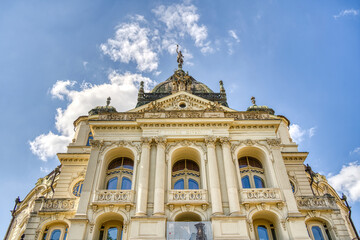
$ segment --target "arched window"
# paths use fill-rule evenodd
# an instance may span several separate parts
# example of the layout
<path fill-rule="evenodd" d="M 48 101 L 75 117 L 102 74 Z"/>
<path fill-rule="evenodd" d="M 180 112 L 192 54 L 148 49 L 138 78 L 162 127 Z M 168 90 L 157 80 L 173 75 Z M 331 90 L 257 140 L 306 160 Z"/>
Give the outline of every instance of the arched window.
<path fill-rule="evenodd" d="M 172 181 L 173 189 L 199 189 L 200 177 L 200 170 L 198 165 L 195 161 L 187 159 L 183 159 L 178 161 L 173 165 L 172 170 Z"/>
<path fill-rule="evenodd" d="M 57 230 L 53 230 L 51 234 L 50 240 L 60 240 L 61 232 L 61 230 L 59 229 L 55 229 Z"/>
<path fill-rule="evenodd" d="M 275 228 L 273 224 L 269 223 L 263 223 L 265 224 L 257 225 L 256 229 L 257 239 L 262 240 L 277 240 Z"/>
<path fill-rule="evenodd" d="M 94 139 L 93 138 L 93 135 L 91 131 L 90 130 L 87 141 L 86 146 L 90 146 L 90 140 Z"/>
<path fill-rule="evenodd" d="M 122 225 L 120 222 L 116 221 L 109 221 L 101 226 L 99 234 L 99 240 L 121 240 L 122 238 Z"/>
<path fill-rule="evenodd" d="M 54 224 L 46 227 L 43 233 L 41 240 L 65 240 L 67 239 L 68 231 L 68 226 L 64 223 L 60 223 L 62 224 Z"/>
<path fill-rule="evenodd" d="M 316 240 L 332 240 L 332 238 L 329 230 L 326 224 L 315 221 L 310 221 L 312 222 L 307 222 L 307 226 L 309 235 L 311 239 Z"/>
<path fill-rule="evenodd" d="M 238 160 L 240 171 L 242 178 L 242 182 L 243 188 L 265 188 L 264 174 L 264 170 L 262 165 L 260 161 L 255 158 L 247 156 L 246 156 L 238 159 Z"/>
<path fill-rule="evenodd" d="M 108 166 L 106 174 L 106 189 L 113 190 L 119 189 L 126 190 L 131 190 L 132 183 L 131 179 L 132 179 L 134 163 L 132 159 L 125 157 L 120 157 L 111 161 Z"/>
<path fill-rule="evenodd" d="M 74 185 L 73 190 L 72 192 L 74 196 L 79 197 L 81 193 L 83 185 L 83 180 L 78 182 Z"/>

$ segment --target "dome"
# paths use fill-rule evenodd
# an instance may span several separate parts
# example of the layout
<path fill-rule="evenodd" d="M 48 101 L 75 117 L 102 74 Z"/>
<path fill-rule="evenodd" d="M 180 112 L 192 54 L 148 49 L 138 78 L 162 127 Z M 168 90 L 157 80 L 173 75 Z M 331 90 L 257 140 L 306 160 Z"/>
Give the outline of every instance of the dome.
<path fill-rule="evenodd" d="M 110 103 L 111 99 L 109 96 L 107 99 L 106 106 L 98 106 L 88 112 L 89 115 L 97 115 L 103 113 L 112 113 L 117 112 L 115 108 L 116 107 L 110 106 Z"/>
<path fill-rule="evenodd" d="M 177 70 L 177 71 L 165 81 L 160 83 L 154 87 L 151 93 L 171 93 L 173 88 L 173 81 L 179 79 L 183 79 L 191 82 L 191 92 L 194 93 L 213 93 L 213 92 L 209 87 L 202 83 L 196 80 L 191 76 L 186 73 L 182 70 Z"/>
<path fill-rule="evenodd" d="M 209 87 L 202 83 L 196 80 L 186 72 L 180 68 L 175 71 L 173 75 L 163 82 L 160 83 L 153 88 L 151 92 L 147 93 L 144 92 L 143 84 L 141 82 L 138 97 L 138 102 L 136 106 L 137 107 L 141 106 L 148 103 L 170 95 L 180 91 L 184 91 L 195 95 L 211 101 L 217 102 L 224 106 L 228 107 L 225 90 L 222 83 L 224 82 L 220 81 L 220 93 L 214 93 Z"/>

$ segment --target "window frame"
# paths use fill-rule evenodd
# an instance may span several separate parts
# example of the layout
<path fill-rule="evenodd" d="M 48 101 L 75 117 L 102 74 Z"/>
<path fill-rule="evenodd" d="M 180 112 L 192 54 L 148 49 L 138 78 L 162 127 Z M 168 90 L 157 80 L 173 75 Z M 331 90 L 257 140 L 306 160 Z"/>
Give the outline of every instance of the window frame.
<path fill-rule="evenodd" d="M 308 221 L 310 222 L 306 222 L 306 226 L 308 231 L 309 237 L 313 240 L 314 240 L 314 236 L 312 231 L 312 227 L 319 227 L 323 236 L 324 240 L 329 240 L 336 239 L 335 237 L 334 239 L 332 232 L 329 227 L 325 222 L 317 221 Z M 329 237 L 327 233 L 326 233 L 326 229 L 327 229 L 329 233 L 330 237 L 329 239 Z M 327 226 L 326 227 L 326 228 L 323 226 Z"/>
<path fill-rule="evenodd" d="M 250 156 L 243 156 L 238 158 L 238 168 L 239 168 L 241 184 L 243 183 L 242 181 L 244 177 L 248 176 L 250 185 L 250 188 L 246 188 L 242 187 L 244 189 L 249 189 L 256 188 L 255 179 L 253 178 L 258 177 L 262 180 L 262 182 L 264 187 L 262 188 L 267 188 L 267 184 L 266 179 L 264 165 L 260 160 L 254 157 Z M 251 166 L 249 159 L 250 158 L 254 159 L 259 162 L 262 168 Z M 244 165 L 240 165 L 240 160 L 244 158 L 246 158 L 247 164 L 245 167 L 239 167 L 242 166 Z"/>
<path fill-rule="evenodd" d="M 277 229 L 276 224 L 273 223 L 269 221 L 265 220 L 255 220 L 255 223 L 253 222 L 254 227 L 255 231 L 255 236 L 256 240 L 259 240 L 259 236 L 258 229 L 259 226 L 263 226 L 266 228 L 268 237 L 269 237 L 269 240 L 277 240 L 279 239 L 279 235 Z M 276 239 L 273 238 L 273 232 L 274 230 L 275 237 Z"/>
<path fill-rule="evenodd" d="M 127 157 L 116 157 L 111 160 L 106 166 L 105 175 L 105 179 L 103 187 L 103 189 L 108 190 L 133 190 L 133 179 L 135 163 L 132 158 Z M 108 182 L 115 177 L 119 178 L 118 179 L 116 189 L 108 189 Z M 123 178 L 126 178 L 130 180 L 131 184 L 131 188 L 129 189 L 121 189 Z M 108 169 L 111 163 L 117 159 L 121 158 L 121 164 L 120 166 L 116 168 Z M 133 162 L 132 169 L 128 168 L 124 168 L 124 161 L 125 159 L 129 159 Z"/>
<path fill-rule="evenodd" d="M 176 161 L 172 164 L 171 171 L 171 189 L 174 190 L 196 190 L 201 189 L 201 176 L 200 172 L 201 170 L 199 165 L 197 161 L 190 159 L 178 159 L 180 160 Z M 184 169 L 178 170 L 174 172 L 173 169 L 176 163 L 180 162 L 181 161 L 185 161 L 185 165 Z M 187 161 L 191 161 L 195 163 L 196 164 L 199 171 L 191 170 L 187 169 Z M 182 189 L 175 189 L 175 184 L 182 179 L 183 179 L 184 183 L 184 188 Z M 198 186 L 198 189 L 189 189 L 189 180 L 192 180 L 196 182 Z"/>
<path fill-rule="evenodd" d="M 69 229 L 69 227 L 66 223 L 60 224 L 62 223 L 56 223 L 58 224 L 53 224 L 47 225 L 44 229 L 42 233 L 41 240 L 50 240 L 52 235 L 55 230 L 60 230 L 60 240 L 64 240 L 65 235 L 66 231 L 66 229 Z M 44 239 L 44 235 L 47 228 L 47 231 L 46 236 Z"/>

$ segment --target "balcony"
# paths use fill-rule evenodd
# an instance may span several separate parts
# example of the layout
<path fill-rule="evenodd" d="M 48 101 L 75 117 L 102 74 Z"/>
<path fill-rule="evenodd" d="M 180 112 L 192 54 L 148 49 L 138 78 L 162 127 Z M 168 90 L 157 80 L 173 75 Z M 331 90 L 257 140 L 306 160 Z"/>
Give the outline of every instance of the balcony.
<path fill-rule="evenodd" d="M 69 212 L 76 211 L 78 200 L 74 198 L 49 198 L 51 199 L 42 198 L 41 200 L 40 198 L 41 204 L 39 212 L 44 212 L 42 213 L 51 212 Z"/>
<path fill-rule="evenodd" d="M 335 198 L 329 195 L 329 196 L 323 195 L 325 196 L 305 196 L 297 197 L 296 199 L 299 210 L 334 210 L 338 209 Z"/>
<path fill-rule="evenodd" d="M 188 189 L 184 190 L 169 190 L 168 193 L 168 204 L 178 205 L 183 204 L 188 204 L 197 205 L 208 204 L 208 197 L 207 190 L 202 189 L 190 190 L 192 189 Z"/>
<path fill-rule="evenodd" d="M 95 195 L 95 198 L 94 203 L 95 203 L 99 205 L 111 204 L 116 205 L 129 205 L 133 204 L 134 200 L 134 191 L 132 190 L 98 190 Z"/>
<path fill-rule="evenodd" d="M 251 188 L 249 189 L 244 189 L 240 191 L 240 194 L 242 203 L 253 203 L 272 202 L 276 203 L 278 202 L 282 202 L 281 192 L 280 189 L 274 188 Z"/>

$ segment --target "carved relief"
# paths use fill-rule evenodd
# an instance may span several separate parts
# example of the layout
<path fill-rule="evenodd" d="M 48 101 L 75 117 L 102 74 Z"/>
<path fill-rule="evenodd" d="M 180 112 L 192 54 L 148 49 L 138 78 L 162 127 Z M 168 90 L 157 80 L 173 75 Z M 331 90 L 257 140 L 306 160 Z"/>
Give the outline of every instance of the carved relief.
<path fill-rule="evenodd" d="M 277 138 L 278 139 L 266 139 L 267 144 L 271 147 L 279 147 L 281 144 L 281 139 Z"/>

